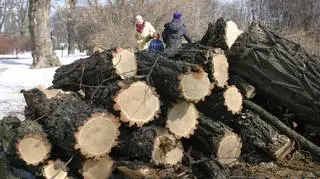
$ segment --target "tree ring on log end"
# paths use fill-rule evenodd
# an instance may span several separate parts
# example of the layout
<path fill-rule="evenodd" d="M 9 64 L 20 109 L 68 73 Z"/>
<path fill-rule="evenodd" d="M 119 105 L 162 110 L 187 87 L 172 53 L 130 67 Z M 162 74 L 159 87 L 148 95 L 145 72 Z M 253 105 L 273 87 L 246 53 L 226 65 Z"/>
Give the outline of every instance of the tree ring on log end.
<path fill-rule="evenodd" d="M 160 101 L 154 89 L 149 86 L 143 82 L 139 81 L 134 83 L 133 83 L 126 89 L 120 91 L 114 99 L 115 103 L 114 110 L 120 110 L 120 120 L 124 122 L 129 122 L 129 127 L 135 124 L 139 127 L 152 120 L 159 114 L 160 110 Z"/>
<path fill-rule="evenodd" d="M 115 117 L 109 114 L 103 113 L 94 113 L 84 124 L 84 125 L 80 127 L 75 135 L 77 144 L 76 142 L 75 148 L 80 149 L 81 153 L 87 157 L 93 157 L 97 158 L 104 155 L 108 154 L 111 150 L 111 148 L 117 144 L 117 139 L 120 133 L 118 127 L 119 129 L 120 124 Z"/>
<path fill-rule="evenodd" d="M 233 45 L 235 41 L 238 37 L 239 35 L 243 33 L 243 31 L 239 29 L 235 22 L 231 21 L 227 21 L 226 24 L 227 24 L 226 27 L 226 44 L 228 45 L 229 49 L 230 49 L 232 45 Z"/>
<path fill-rule="evenodd" d="M 48 158 L 51 149 L 51 145 L 47 142 L 47 140 L 42 137 L 38 136 L 25 136 L 24 138 L 17 142 L 17 152 L 22 160 L 23 160 L 29 165 L 33 165 L 35 166 L 42 162 L 46 159 Z"/>
<path fill-rule="evenodd" d="M 137 61 L 135 56 L 134 53 L 127 50 L 121 49 L 119 49 L 117 53 L 115 55 L 112 60 L 112 62 L 117 74 L 123 79 L 129 78 L 135 76 L 137 72 Z"/>
<path fill-rule="evenodd" d="M 168 133 L 163 133 L 155 138 L 154 146 L 153 149 L 152 153 L 151 162 L 152 162 L 157 165 L 175 165 L 181 161 L 183 157 L 183 148 L 181 142 L 174 137 L 174 136 Z"/>
<path fill-rule="evenodd" d="M 218 145 L 217 156 L 220 162 L 226 165 L 231 166 L 235 164 L 238 160 L 239 156 L 240 158 L 242 144 L 241 139 L 238 135 L 232 132 L 226 132 L 224 136 L 221 140 Z"/>
<path fill-rule="evenodd" d="M 114 161 L 113 161 L 108 157 L 104 157 L 97 160 L 89 159 L 85 161 L 85 162 L 82 169 L 83 170 L 82 173 L 83 177 L 89 179 L 105 179 L 109 178 L 113 171 L 115 167 Z"/>
<path fill-rule="evenodd" d="M 190 71 L 186 74 L 183 75 L 179 77 L 180 81 L 180 85 L 179 87 L 182 92 L 183 97 L 187 100 L 190 101 L 197 102 L 204 99 L 206 95 L 207 96 L 210 95 L 212 88 L 213 90 L 213 85 L 211 84 L 207 73 L 201 69 L 196 72 Z"/>
<path fill-rule="evenodd" d="M 242 105 L 243 99 L 241 94 L 238 89 L 234 86 L 230 86 L 224 93 L 224 97 L 225 101 L 224 105 L 227 107 L 228 111 L 232 112 L 232 114 L 238 114 L 242 109 Z"/>
<path fill-rule="evenodd" d="M 218 87 L 222 87 L 227 86 L 229 77 L 229 64 L 227 59 L 225 55 L 223 54 L 213 54 L 212 63 L 214 68 L 213 73 L 213 77 Z"/>
<path fill-rule="evenodd" d="M 42 175 L 46 178 L 49 179 L 53 179 L 51 178 L 58 179 L 66 179 L 68 175 L 68 170 L 67 172 L 66 164 L 63 162 L 59 160 L 55 160 L 57 161 L 49 161 L 48 164 L 43 167 Z"/>
<path fill-rule="evenodd" d="M 175 135 L 178 139 L 182 137 L 189 138 L 194 132 L 198 123 L 197 119 L 198 119 L 199 115 L 197 110 L 194 104 L 185 101 L 181 101 L 173 106 L 169 111 L 168 114 L 167 123 L 166 127 L 173 133 L 175 134 Z"/>

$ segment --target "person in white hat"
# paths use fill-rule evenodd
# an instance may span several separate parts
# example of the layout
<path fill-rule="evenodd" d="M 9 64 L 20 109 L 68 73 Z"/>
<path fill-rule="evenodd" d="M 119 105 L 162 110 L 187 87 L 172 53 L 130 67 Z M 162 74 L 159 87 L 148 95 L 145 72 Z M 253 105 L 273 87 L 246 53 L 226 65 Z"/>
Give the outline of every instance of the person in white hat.
<path fill-rule="evenodd" d="M 151 25 L 151 23 L 144 20 L 141 15 L 137 15 L 135 19 L 136 21 L 136 27 L 134 35 L 135 40 L 137 41 L 139 51 L 140 50 L 144 50 L 148 48 L 149 44 L 152 39 L 152 35 L 156 32 L 155 28 Z"/>

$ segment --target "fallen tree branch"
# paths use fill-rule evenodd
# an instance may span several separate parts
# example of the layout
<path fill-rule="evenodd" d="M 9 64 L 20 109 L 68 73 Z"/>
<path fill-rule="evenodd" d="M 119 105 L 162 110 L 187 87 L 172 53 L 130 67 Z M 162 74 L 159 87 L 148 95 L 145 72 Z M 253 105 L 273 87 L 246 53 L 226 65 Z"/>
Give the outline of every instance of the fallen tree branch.
<path fill-rule="evenodd" d="M 244 106 L 254 111 L 260 115 L 261 115 L 262 118 L 266 120 L 283 133 L 289 137 L 293 140 L 297 141 L 299 143 L 303 146 L 314 155 L 318 157 L 320 157 L 320 147 L 319 147 L 308 140 L 304 137 L 293 130 L 291 129 L 283 123 L 276 117 L 271 114 L 256 104 L 248 100 L 244 100 L 243 105 L 244 103 Z"/>

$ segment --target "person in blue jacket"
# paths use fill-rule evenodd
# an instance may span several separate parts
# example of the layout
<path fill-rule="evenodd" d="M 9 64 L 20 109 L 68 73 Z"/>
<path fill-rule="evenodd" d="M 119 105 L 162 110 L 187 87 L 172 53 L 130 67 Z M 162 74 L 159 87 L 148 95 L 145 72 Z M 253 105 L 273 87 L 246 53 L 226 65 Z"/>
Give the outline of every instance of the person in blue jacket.
<path fill-rule="evenodd" d="M 182 45 L 182 38 L 184 37 L 188 43 L 192 43 L 192 40 L 185 26 L 182 21 L 182 13 L 178 12 L 175 12 L 173 16 L 173 17 L 172 21 L 164 25 L 164 31 L 162 32 L 162 36 L 163 40 L 166 45 L 167 48 L 175 49 L 181 47 Z"/>

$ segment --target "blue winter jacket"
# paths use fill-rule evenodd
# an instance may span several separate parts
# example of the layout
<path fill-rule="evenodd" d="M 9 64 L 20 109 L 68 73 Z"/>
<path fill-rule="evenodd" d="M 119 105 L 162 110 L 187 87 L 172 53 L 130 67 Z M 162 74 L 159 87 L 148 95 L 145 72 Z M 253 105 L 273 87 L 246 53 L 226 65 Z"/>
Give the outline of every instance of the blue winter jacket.
<path fill-rule="evenodd" d="M 184 37 L 187 41 L 188 43 L 192 43 L 191 37 L 190 37 L 186 28 L 182 21 L 178 19 L 173 19 L 172 21 L 164 25 L 165 28 L 163 32 L 162 33 L 162 37 L 164 42 L 167 46 L 167 48 L 171 48 L 173 49 L 178 48 L 182 46 L 182 37 Z"/>

